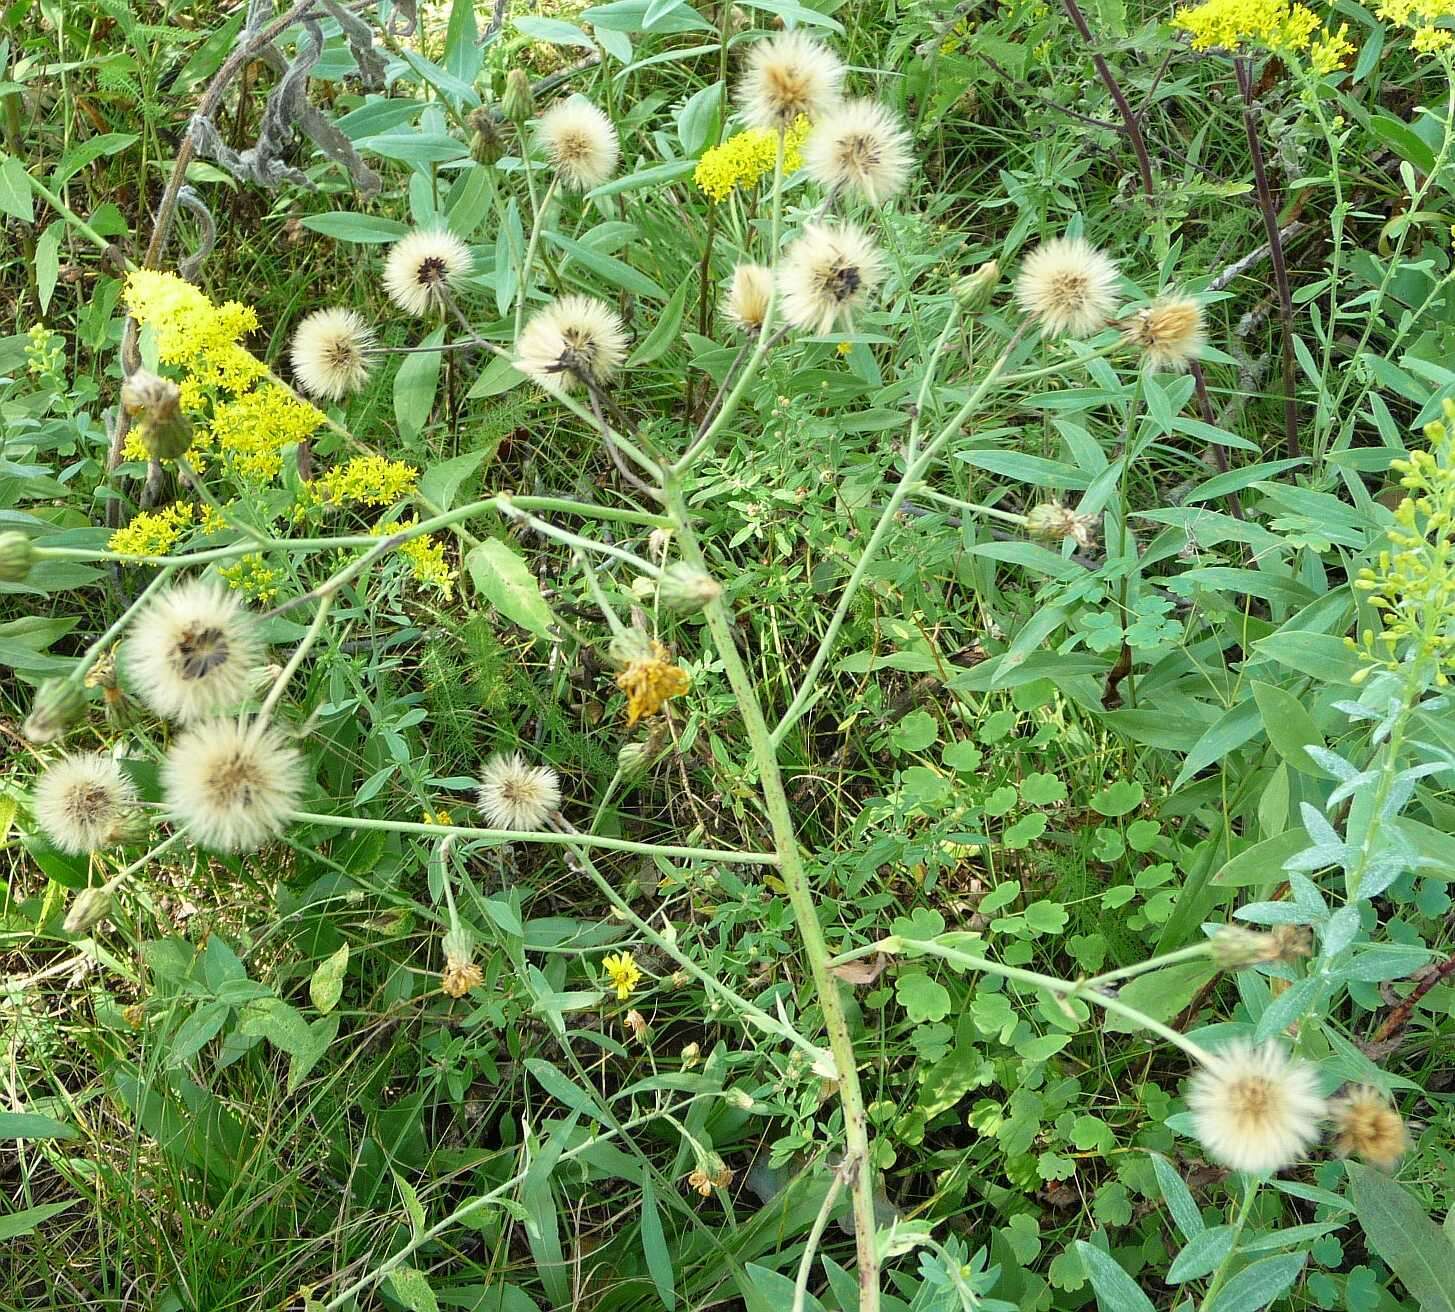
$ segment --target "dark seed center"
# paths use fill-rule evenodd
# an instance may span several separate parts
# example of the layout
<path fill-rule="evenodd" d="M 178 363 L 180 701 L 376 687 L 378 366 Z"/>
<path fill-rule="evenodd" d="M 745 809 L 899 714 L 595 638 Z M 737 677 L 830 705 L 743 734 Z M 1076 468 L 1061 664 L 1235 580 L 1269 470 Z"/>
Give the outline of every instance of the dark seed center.
<path fill-rule="evenodd" d="M 447 270 L 445 262 L 438 257 L 427 257 L 419 264 L 417 276 L 418 282 L 422 285 L 429 286 L 444 280 Z"/>
<path fill-rule="evenodd" d="M 177 645 L 177 665 L 183 677 L 192 680 L 201 680 L 228 661 L 229 649 L 224 632 L 217 628 L 206 628 L 185 633 Z"/>
<path fill-rule="evenodd" d="M 837 301 L 843 302 L 849 299 L 861 288 L 863 281 L 860 271 L 854 266 L 841 265 L 836 267 L 829 275 L 827 282 L 828 289 Z"/>

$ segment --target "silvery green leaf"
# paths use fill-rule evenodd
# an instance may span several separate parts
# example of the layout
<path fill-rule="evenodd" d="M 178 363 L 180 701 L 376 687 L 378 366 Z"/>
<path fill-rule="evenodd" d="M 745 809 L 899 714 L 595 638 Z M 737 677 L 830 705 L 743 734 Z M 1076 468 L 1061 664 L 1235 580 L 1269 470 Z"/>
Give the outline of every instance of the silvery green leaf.
<path fill-rule="evenodd" d="M 1308 744 L 1303 748 L 1307 755 L 1341 781 L 1346 783 L 1357 778 L 1365 777 L 1358 768 L 1338 753 L 1330 749 L 1314 744 Z"/>
<path fill-rule="evenodd" d="M 1323 975 L 1313 975 L 1297 981 L 1273 1000 L 1260 1018 L 1255 1028 L 1254 1041 L 1260 1042 L 1280 1034 L 1287 1026 L 1315 1008 L 1328 986 L 1328 980 Z"/>
<path fill-rule="evenodd" d="M 1357 905 L 1351 904 L 1341 908 L 1331 916 L 1322 929 L 1322 956 L 1326 959 L 1333 957 L 1352 944 L 1360 928 L 1360 915 Z"/>
<path fill-rule="evenodd" d="M 1378 715 L 1367 707 L 1355 701 L 1342 700 L 1332 703 L 1333 708 L 1344 714 L 1350 719 L 1358 721 L 1367 721 L 1377 719 Z"/>
<path fill-rule="evenodd" d="M 1302 924 L 1307 922 L 1307 914 L 1303 909 L 1292 903 L 1279 901 L 1253 903 L 1237 909 L 1233 913 L 1235 918 L 1257 924 L 1267 925 L 1286 924 Z"/>
<path fill-rule="evenodd" d="M 1398 853 L 1386 850 L 1370 860 L 1355 892 L 1360 899 L 1372 899 L 1384 891 L 1410 867 L 1410 861 Z"/>
<path fill-rule="evenodd" d="M 1319 889 L 1307 878 L 1301 874 L 1293 873 L 1289 879 L 1290 890 L 1294 904 L 1308 914 L 1309 922 L 1315 924 L 1320 923 L 1329 916 L 1328 905 Z"/>
<path fill-rule="evenodd" d="M 1330 794 L 1327 804 L 1330 808 L 1337 806 L 1360 789 L 1373 781 L 1376 777 L 1376 772 L 1366 771 L 1356 775 L 1346 783 L 1341 784 Z"/>
<path fill-rule="evenodd" d="M 1308 872 L 1322 869 L 1332 866 L 1342 867 L 1346 864 L 1349 853 L 1348 846 L 1340 842 L 1332 845 L 1319 844 L 1306 849 L 1285 861 L 1281 869 L 1286 872 Z"/>
<path fill-rule="evenodd" d="M 1300 804 L 1300 812 L 1306 831 L 1317 846 L 1342 846 L 1339 836 L 1320 811 L 1309 803 L 1305 802 Z"/>
<path fill-rule="evenodd" d="M 1341 968 L 1340 973 L 1344 978 L 1363 982 L 1378 983 L 1410 976 L 1427 964 L 1434 955 L 1424 948 L 1404 944 L 1385 943 L 1364 946 L 1357 950 Z"/>

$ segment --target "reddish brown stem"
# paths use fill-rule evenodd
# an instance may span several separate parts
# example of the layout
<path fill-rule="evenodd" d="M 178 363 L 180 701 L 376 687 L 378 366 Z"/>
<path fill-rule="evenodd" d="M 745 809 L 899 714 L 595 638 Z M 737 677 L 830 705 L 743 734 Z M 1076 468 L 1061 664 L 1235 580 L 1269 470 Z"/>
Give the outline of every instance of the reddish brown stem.
<path fill-rule="evenodd" d="M 1136 115 L 1126 98 L 1117 79 L 1107 63 L 1096 50 L 1093 33 L 1075 0 L 1061 0 L 1062 6 L 1087 46 L 1099 77 L 1115 104 L 1122 119 L 1126 133 L 1136 155 L 1142 188 L 1149 197 L 1156 194 L 1150 159 Z"/>
<path fill-rule="evenodd" d="M 1269 245 L 1270 259 L 1279 300 L 1284 394 L 1284 431 L 1286 453 L 1290 459 L 1302 456 L 1298 433 L 1295 362 L 1292 329 L 1294 310 L 1279 226 L 1279 218 L 1266 172 L 1264 158 L 1254 118 L 1252 76 L 1248 61 L 1240 57 L 1235 59 L 1234 66 L 1243 101 L 1243 121 L 1253 167 L 1256 191 Z"/>

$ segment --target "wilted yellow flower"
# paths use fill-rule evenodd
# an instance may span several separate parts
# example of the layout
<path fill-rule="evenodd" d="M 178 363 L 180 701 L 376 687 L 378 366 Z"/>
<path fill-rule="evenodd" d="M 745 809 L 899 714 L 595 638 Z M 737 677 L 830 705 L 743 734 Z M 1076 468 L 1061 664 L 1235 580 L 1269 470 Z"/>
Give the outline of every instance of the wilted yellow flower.
<path fill-rule="evenodd" d="M 629 951 L 617 954 L 609 954 L 603 958 L 602 965 L 610 981 L 616 990 L 618 1000 L 628 1000 L 642 979 L 643 974 L 636 962 L 633 954 Z"/>
<path fill-rule="evenodd" d="M 685 693 L 690 688 L 690 679 L 686 672 L 672 662 L 669 651 L 657 640 L 649 640 L 636 652 L 617 676 L 617 685 L 628 697 L 627 713 L 629 725 L 633 725 L 640 719 L 657 713 L 668 699 Z"/>

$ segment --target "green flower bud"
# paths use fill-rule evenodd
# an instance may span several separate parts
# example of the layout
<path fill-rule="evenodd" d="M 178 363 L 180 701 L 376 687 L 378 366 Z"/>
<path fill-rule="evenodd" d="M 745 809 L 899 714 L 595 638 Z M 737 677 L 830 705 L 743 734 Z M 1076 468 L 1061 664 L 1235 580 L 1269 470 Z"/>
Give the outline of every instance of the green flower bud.
<path fill-rule="evenodd" d="M 113 904 L 113 894 L 110 884 L 101 887 L 83 889 L 74 899 L 63 923 L 63 930 L 70 934 L 82 934 L 101 922 L 111 911 Z"/>
<path fill-rule="evenodd" d="M 27 536 L 19 531 L 0 532 L 0 581 L 15 583 L 23 581 L 27 576 L 34 562 L 35 550 Z"/>
<path fill-rule="evenodd" d="M 655 655 L 652 640 L 643 631 L 634 628 L 623 631 L 612 638 L 608 648 L 608 657 L 613 666 L 623 669 L 632 665 L 653 660 Z"/>
<path fill-rule="evenodd" d="M 667 566 L 659 580 L 659 595 L 663 604 L 671 611 L 686 614 L 695 613 L 714 601 L 721 595 L 721 586 L 705 572 L 679 561 Z"/>
<path fill-rule="evenodd" d="M 501 108 L 504 116 L 512 122 L 519 123 L 529 119 L 535 112 L 534 97 L 528 73 L 522 67 L 510 70 L 507 76 L 505 90 L 501 100 Z"/>
<path fill-rule="evenodd" d="M 481 108 L 472 112 L 468 118 L 472 129 L 471 154 L 476 162 L 488 165 L 496 163 L 507 151 L 494 115 L 487 109 Z"/>
<path fill-rule="evenodd" d="M 997 261 L 990 260 L 978 267 L 974 272 L 959 279 L 954 286 L 954 294 L 962 309 L 968 312 L 978 311 L 988 304 L 1000 280 L 1000 268 Z"/>
<path fill-rule="evenodd" d="M 38 688 L 30 713 L 22 728 L 26 738 L 35 744 L 44 744 L 59 740 L 83 713 L 86 703 L 84 691 L 79 685 L 67 679 L 53 678 L 42 683 Z"/>
<path fill-rule="evenodd" d="M 175 383 L 144 370 L 138 370 L 127 378 L 121 389 L 121 405 L 132 418 L 142 445 L 154 460 L 175 460 L 186 453 L 193 441 L 193 427 L 181 410 L 179 389 Z"/>

